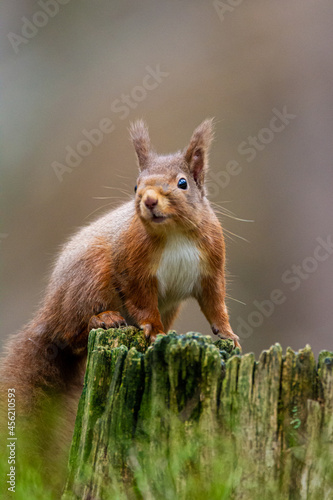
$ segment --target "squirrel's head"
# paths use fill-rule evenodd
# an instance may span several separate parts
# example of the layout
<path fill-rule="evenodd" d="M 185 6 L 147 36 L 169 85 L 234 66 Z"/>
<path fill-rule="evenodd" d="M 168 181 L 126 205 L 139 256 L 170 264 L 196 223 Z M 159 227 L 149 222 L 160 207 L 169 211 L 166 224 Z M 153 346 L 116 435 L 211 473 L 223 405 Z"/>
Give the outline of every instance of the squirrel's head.
<path fill-rule="evenodd" d="M 206 199 L 204 186 L 205 174 L 208 168 L 208 155 L 213 136 L 213 119 L 207 119 L 198 126 L 193 133 L 188 146 L 182 151 L 166 156 L 157 155 L 152 148 L 147 127 L 144 122 L 140 120 L 131 125 L 130 134 L 138 158 L 139 174 L 135 188 L 136 194 L 136 210 L 142 221 L 152 227 L 167 227 L 175 223 L 189 229 L 201 219 L 203 205 Z"/>

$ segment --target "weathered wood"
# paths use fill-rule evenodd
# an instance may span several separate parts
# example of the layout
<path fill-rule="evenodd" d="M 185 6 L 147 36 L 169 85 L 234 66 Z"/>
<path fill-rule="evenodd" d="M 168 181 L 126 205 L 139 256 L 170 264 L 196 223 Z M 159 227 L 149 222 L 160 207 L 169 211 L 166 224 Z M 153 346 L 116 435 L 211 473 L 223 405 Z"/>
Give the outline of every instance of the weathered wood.
<path fill-rule="evenodd" d="M 333 499 L 333 353 L 326 351 L 321 353 L 317 365 L 309 345 L 295 354 L 290 348 L 284 356 L 278 343 L 262 353 L 257 363 L 253 354 L 241 355 L 238 349 L 233 351 L 230 341 L 212 342 L 211 338 L 193 332 L 181 336 L 172 331 L 166 336 L 159 336 L 153 346 L 148 347 L 142 333 L 130 327 L 120 330 L 93 330 L 90 335 L 88 360 L 83 393 L 80 401 L 70 456 L 68 481 L 63 499 L 103 499 L 118 497 L 120 484 L 122 498 L 142 498 L 142 490 L 146 498 L 163 498 L 163 493 L 152 493 L 149 486 L 149 471 L 143 484 L 137 485 L 133 470 L 149 461 L 149 457 L 174 457 L 186 450 L 189 443 L 202 442 L 198 459 L 201 467 L 211 470 L 220 462 L 225 467 L 227 452 L 237 473 L 233 478 L 227 498 L 248 499 L 269 497 L 297 500 Z M 175 473 L 174 490 L 179 498 L 188 498 L 187 476 L 182 473 Z M 214 444 L 220 442 L 223 437 L 222 449 Z"/>

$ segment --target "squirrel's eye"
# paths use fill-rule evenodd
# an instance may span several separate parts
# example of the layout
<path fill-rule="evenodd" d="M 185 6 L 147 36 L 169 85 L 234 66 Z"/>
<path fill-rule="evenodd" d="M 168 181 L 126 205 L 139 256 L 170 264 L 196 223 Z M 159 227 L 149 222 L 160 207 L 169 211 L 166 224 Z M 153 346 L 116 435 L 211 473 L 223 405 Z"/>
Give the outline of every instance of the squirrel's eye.
<path fill-rule="evenodd" d="M 136 194 L 137 189 L 137 185 L 135 185 L 134 191 Z"/>
<path fill-rule="evenodd" d="M 185 178 L 180 178 L 182 179 L 179 179 L 177 186 L 181 189 L 187 189 L 187 182 Z"/>

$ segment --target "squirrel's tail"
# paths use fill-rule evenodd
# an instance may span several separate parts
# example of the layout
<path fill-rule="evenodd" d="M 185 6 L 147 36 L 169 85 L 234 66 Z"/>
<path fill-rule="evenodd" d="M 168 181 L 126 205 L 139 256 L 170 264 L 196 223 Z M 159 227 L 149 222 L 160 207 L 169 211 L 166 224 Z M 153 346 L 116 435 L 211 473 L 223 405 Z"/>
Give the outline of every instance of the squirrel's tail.
<path fill-rule="evenodd" d="M 46 400 L 65 394 L 71 391 L 74 387 L 79 390 L 82 385 L 82 381 L 84 366 L 84 358 L 79 358 L 73 355 L 72 351 L 65 345 L 52 340 L 52 332 L 45 333 L 39 321 L 33 321 L 20 332 L 10 337 L 5 347 L 4 355 L 0 362 L 0 375 L 1 393 L 5 393 L 10 389 L 14 389 L 17 396 L 17 408 L 20 414 L 29 415 Z"/>
<path fill-rule="evenodd" d="M 35 468 L 45 474 L 46 482 L 49 487 L 51 476 L 56 489 L 62 482 L 65 475 L 68 451 L 72 436 L 79 398 L 82 388 L 82 357 L 80 367 L 77 361 L 65 346 L 59 346 L 50 340 L 52 336 L 43 334 L 41 323 L 35 320 L 21 331 L 10 338 L 6 345 L 3 357 L 0 361 L 0 436 L 9 436 L 9 409 L 15 417 L 15 427 L 10 427 L 19 444 L 21 461 L 29 468 Z M 9 394 L 11 403 L 9 408 Z"/>

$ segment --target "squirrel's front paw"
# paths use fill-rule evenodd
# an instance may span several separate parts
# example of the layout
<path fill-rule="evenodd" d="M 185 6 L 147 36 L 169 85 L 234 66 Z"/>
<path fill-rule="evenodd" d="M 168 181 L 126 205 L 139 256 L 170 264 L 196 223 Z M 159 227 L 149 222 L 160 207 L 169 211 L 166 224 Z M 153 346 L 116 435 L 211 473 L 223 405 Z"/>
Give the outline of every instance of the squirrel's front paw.
<path fill-rule="evenodd" d="M 212 330 L 215 335 L 222 339 L 228 339 L 233 340 L 235 349 L 237 347 L 241 349 L 241 346 L 239 342 L 239 337 L 235 334 L 233 332 L 231 328 L 223 329 L 222 331 L 214 325 L 212 325 Z"/>
<path fill-rule="evenodd" d="M 121 316 L 119 312 L 110 311 L 106 311 L 91 317 L 88 326 L 88 330 L 94 329 L 101 328 L 106 330 L 112 328 L 118 328 L 122 327 L 127 326 L 125 319 Z"/>
<path fill-rule="evenodd" d="M 142 330 L 143 328 L 144 334 L 147 340 L 150 340 L 150 343 L 154 342 L 156 339 L 157 334 L 161 334 L 165 335 L 165 333 L 159 328 L 154 328 L 152 324 L 148 323 L 144 324 L 141 325 Z"/>

